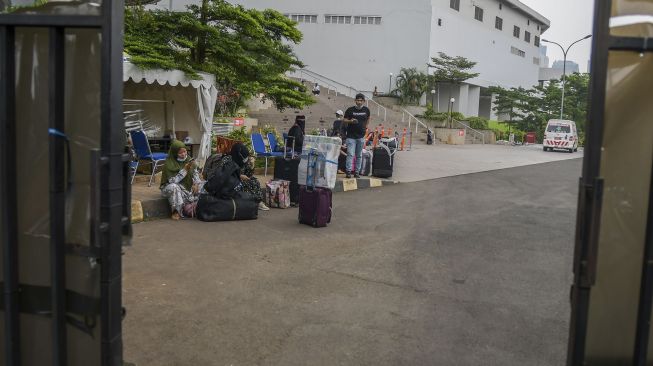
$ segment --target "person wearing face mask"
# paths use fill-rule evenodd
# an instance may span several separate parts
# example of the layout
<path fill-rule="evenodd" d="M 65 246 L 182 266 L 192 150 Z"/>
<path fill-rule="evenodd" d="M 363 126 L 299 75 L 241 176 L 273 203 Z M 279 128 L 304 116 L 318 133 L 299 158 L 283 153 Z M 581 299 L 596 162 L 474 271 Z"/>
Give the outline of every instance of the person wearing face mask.
<path fill-rule="evenodd" d="M 240 184 L 236 185 L 233 191 L 237 192 L 240 191 L 248 193 L 258 202 L 258 206 L 260 210 L 266 211 L 270 209 L 263 203 L 263 191 L 258 180 L 254 175 L 254 158 L 250 154 L 249 150 L 244 144 L 239 142 L 233 145 L 228 155 L 224 155 L 216 164 L 216 170 L 220 170 L 224 165 L 231 164 L 235 164 L 240 170 L 236 173 L 240 180 Z"/>
<path fill-rule="evenodd" d="M 181 218 L 183 214 L 183 205 L 196 201 L 202 184 L 196 164 L 188 155 L 185 144 L 180 141 L 176 140 L 171 143 L 169 152 L 163 168 L 160 188 L 163 196 L 167 198 L 171 208 L 172 214 L 172 219 L 177 220 Z"/>
<path fill-rule="evenodd" d="M 365 97 L 362 93 L 358 93 L 355 98 L 355 106 L 349 107 L 345 112 L 343 122 L 345 125 L 345 132 L 346 138 L 345 142 L 347 147 L 346 170 L 346 177 L 351 178 L 352 174 L 355 178 L 359 178 L 362 165 L 362 153 L 366 128 L 367 128 L 370 118 L 370 110 L 364 105 L 365 101 Z M 353 165 L 354 156 L 356 157 L 355 162 L 355 168 Z"/>

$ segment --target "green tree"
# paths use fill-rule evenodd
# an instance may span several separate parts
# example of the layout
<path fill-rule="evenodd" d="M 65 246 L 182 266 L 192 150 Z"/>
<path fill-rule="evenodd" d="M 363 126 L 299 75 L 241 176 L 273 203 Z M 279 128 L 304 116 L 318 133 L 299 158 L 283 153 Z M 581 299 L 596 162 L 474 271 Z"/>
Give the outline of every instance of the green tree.
<path fill-rule="evenodd" d="M 418 103 L 423 93 L 427 81 L 427 77 L 425 73 L 417 71 L 417 68 L 401 68 L 399 75 L 396 78 L 396 88 L 391 92 L 394 94 L 399 96 L 401 105 Z"/>
<path fill-rule="evenodd" d="M 458 85 L 467 80 L 475 77 L 480 74 L 468 71 L 474 68 L 476 62 L 469 60 L 465 57 L 459 56 L 452 57 L 442 52 L 438 52 L 438 57 L 431 57 L 432 64 L 426 64 L 430 67 L 434 68 L 435 70 L 433 74 L 429 76 L 429 79 L 426 85 L 430 88 L 434 86 L 438 83 L 446 83 L 452 85 Z M 450 98 L 451 96 L 451 88 L 450 90 Z"/>
<path fill-rule="evenodd" d="M 512 88 L 508 89 L 498 86 L 493 86 L 488 89 L 493 94 L 495 94 L 495 99 L 493 109 L 498 114 L 500 114 L 508 116 L 508 121 L 504 121 L 509 125 L 509 132 L 512 125 L 520 121 L 525 117 L 522 108 L 524 108 L 527 102 L 527 96 L 524 88 Z"/>
<path fill-rule="evenodd" d="M 214 73 L 220 92 L 231 97 L 230 112 L 234 113 L 250 97 L 259 94 L 272 101 L 279 110 L 287 108 L 301 108 L 315 101 L 307 94 L 304 85 L 285 77 L 285 72 L 304 66 L 294 54 L 290 45 L 300 43 L 303 34 L 296 28 L 296 23 L 274 10 L 261 11 L 231 4 L 223 0 L 203 0 L 200 5 L 191 5 L 186 12 L 148 11 L 140 7 L 127 8 L 125 12 L 125 50 L 131 57 L 132 62 L 145 68 L 180 69 L 195 78 L 201 72 Z"/>

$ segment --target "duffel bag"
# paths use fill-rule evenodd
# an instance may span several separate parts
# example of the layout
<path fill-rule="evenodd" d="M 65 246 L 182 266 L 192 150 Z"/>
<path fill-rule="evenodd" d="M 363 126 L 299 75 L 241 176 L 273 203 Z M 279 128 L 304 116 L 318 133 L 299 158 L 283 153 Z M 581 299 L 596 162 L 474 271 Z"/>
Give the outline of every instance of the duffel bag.
<path fill-rule="evenodd" d="M 198 201 L 196 209 L 197 220 L 210 222 L 219 221 L 244 220 L 257 219 L 258 213 L 258 202 L 250 195 L 240 191 L 235 197 L 223 199 L 207 194 L 201 195 Z"/>

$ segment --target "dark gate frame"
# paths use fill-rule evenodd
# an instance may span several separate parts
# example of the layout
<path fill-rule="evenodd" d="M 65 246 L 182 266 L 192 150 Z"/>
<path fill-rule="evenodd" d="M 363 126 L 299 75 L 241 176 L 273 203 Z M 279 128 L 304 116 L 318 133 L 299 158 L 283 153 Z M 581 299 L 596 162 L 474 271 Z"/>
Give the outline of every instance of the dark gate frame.
<path fill-rule="evenodd" d="M 63 131 L 65 126 L 64 105 L 65 58 L 64 39 L 66 28 L 80 28 L 95 29 L 101 32 L 101 143 L 97 161 L 97 194 L 91 194 L 91 208 L 98 208 L 99 218 L 91 235 L 98 245 L 98 250 L 87 255 L 96 258 L 101 267 L 100 271 L 101 365 L 122 366 L 122 316 L 121 277 L 122 271 L 121 250 L 123 233 L 130 231 L 130 187 L 128 183 L 127 164 L 130 156 L 124 154 L 125 139 L 122 118 L 122 68 L 124 1 L 120 0 L 103 0 L 100 16 L 73 15 L 0 14 L 0 178 L 0 208 L 2 212 L 2 239 L 4 282 L 3 286 L 5 321 L 5 347 L 4 364 L 10 366 L 21 365 L 20 340 L 21 287 L 18 276 L 17 211 L 16 152 L 15 27 L 44 27 L 49 29 L 49 83 L 50 131 Z M 53 365 L 67 365 L 65 260 L 67 250 L 64 226 L 65 198 L 65 141 L 51 132 L 49 139 L 50 179 L 50 250 L 51 278 L 50 299 L 53 325 L 52 330 Z"/>
<path fill-rule="evenodd" d="M 600 175 L 601 151 L 604 128 L 608 63 L 609 51 L 653 52 L 653 43 L 644 38 L 632 37 L 618 37 L 610 35 L 609 21 L 611 16 L 612 0 L 595 0 L 592 53 L 591 62 L 586 140 L 582 174 L 580 181 L 573 271 L 574 279 L 571 291 L 571 303 L 572 307 L 567 362 L 567 366 L 578 366 L 585 365 L 585 347 L 587 335 L 589 303 L 591 289 L 595 282 L 600 223 L 603 194 L 603 179 Z M 652 176 L 649 199 L 644 258 L 638 312 L 633 365 L 646 365 L 653 298 L 653 178 Z"/>

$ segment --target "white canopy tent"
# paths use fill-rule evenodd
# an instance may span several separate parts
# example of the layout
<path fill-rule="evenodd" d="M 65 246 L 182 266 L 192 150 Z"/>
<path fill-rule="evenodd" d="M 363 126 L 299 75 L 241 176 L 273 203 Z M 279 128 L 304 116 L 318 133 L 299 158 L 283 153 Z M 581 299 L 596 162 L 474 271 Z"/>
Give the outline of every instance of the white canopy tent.
<path fill-rule="evenodd" d="M 187 131 L 193 142 L 200 145 L 196 158 L 201 165 L 211 153 L 211 131 L 215 105 L 218 93 L 213 75 L 200 73 L 201 79 L 195 80 L 189 78 L 184 72 L 179 70 L 143 69 L 127 61 L 123 61 L 124 99 L 131 104 L 137 104 L 149 120 L 149 123 L 161 127 L 161 135 L 170 130 L 175 137 L 177 131 Z"/>

